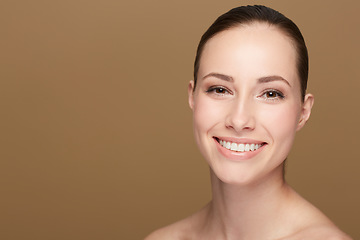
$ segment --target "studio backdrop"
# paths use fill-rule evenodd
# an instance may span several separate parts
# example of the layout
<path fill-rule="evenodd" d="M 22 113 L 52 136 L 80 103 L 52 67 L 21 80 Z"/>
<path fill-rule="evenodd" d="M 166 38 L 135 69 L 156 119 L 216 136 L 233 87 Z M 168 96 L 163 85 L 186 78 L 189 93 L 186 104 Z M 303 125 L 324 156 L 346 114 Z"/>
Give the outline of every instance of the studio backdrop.
<path fill-rule="evenodd" d="M 298 192 L 324 212 L 344 231 L 356 239 L 360 239 L 359 223 L 360 219 L 359 201 L 360 165 L 358 149 L 360 130 L 359 90 L 360 86 L 359 62 L 360 22 L 359 18 L 360 2 L 353 0 L 331 1 L 297 1 L 274 0 L 268 1 L 162 0 L 146 1 L 92 0 L 18 1 L 2 0 L 0 4 L 0 104 L 1 108 L 0 157 L 0 240 L 41 239 L 142 239 L 153 230 L 190 215 L 208 202 L 211 196 L 208 167 L 198 151 L 192 133 L 192 114 L 187 102 L 187 85 L 192 78 L 195 53 L 200 37 L 216 17 L 233 7 L 250 4 L 264 4 L 281 12 L 293 20 L 302 31 L 308 47 L 310 59 L 309 91 L 315 95 L 315 103 L 310 120 L 297 136 L 294 147 L 287 161 L 286 179 Z"/>

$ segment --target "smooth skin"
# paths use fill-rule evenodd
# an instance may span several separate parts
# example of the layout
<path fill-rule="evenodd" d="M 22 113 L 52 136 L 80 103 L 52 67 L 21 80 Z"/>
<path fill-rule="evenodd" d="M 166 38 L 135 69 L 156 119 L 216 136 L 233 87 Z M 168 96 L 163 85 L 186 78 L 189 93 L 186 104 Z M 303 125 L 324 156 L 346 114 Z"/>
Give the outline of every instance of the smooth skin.
<path fill-rule="evenodd" d="M 188 88 L 190 108 L 193 112 L 194 132 L 196 141 L 201 152 L 210 167 L 212 187 L 212 200 L 200 211 L 185 219 L 156 231 L 147 237 L 146 240 L 179 239 L 229 240 L 254 239 L 258 240 L 281 239 L 295 240 L 300 239 L 322 239 L 344 240 L 352 239 L 339 230 L 325 215 L 295 192 L 285 181 L 283 175 L 283 166 L 293 144 L 295 135 L 305 124 L 309 118 L 315 98 L 309 93 L 302 100 L 299 79 L 296 67 L 297 53 L 291 40 L 277 28 L 264 23 L 253 23 L 248 25 L 234 27 L 216 35 L 206 43 L 201 59 L 196 86 L 192 80 Z M 245 152 L 230 150 L 220 145 L 220 140 L 246 144 L 247 143 L 262 146 L 257 150 Z"/>

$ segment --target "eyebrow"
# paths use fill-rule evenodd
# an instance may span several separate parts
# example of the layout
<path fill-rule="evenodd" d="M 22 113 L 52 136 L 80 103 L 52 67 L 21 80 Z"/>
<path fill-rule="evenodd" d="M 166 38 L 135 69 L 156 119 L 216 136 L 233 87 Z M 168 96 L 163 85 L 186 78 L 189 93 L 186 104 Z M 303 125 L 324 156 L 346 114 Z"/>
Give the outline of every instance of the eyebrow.
<path fill-rule="evenodd" d="M 219 78 L 219 79 L 231 82 L 233 82 L 233 78 L 230 76 L 223 74 L 219 73 L 215 73 L 213 72 L 208 74 L 202 78 L 203 80 L 209 77 L 212 77 Z"/>
<path fill-rule="evenodd" d="M 282 81 L 284 82 L 291 87 L 290 83 L 284 78 L 280 76 L 276 75 L 271 75 L 273 76 L 268 76 L 262 77 L 258 79 L 258 83 L 266 83 L 276 81 Z M 210 77 L 214 77 L 219 79 L 231 82 L 235 81 L 234 80 L 232 77 L 224 74 L 212 72 L 206 75 L 202 78 L 203 80 Z"/>
<path fill-rule="evenodd" d="M 274 81 L 282 81 L 284 82 L 291 87 L 290 83 L 284 78 L 280 76 L 276 75 L 272 75 L 274 76 L 268 76 L 259 78 L 258 81 L 260 83 L 266 83 Z"/>

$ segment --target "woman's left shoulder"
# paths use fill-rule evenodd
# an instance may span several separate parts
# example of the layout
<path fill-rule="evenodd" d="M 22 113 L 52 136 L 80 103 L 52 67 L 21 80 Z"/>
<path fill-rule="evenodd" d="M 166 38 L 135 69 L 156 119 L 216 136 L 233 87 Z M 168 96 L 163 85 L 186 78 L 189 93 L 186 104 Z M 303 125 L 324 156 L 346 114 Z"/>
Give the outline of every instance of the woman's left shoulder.
<path fill-rule="evenodd" d="M 296 211 L 292 212 L 292 220 L 295 221 L 296 220 L 298 224 L 296 230 L 294 234 L 287 238 L 282 238 L 285 240 L 298 240 L 302 239 L 321 240 L 325 239 L 328 240 L 352 240 L 352 238 L 338 228 L 326 215 L 313 205 L 294 191 L 292 191 L 295 201 L 293 202 L 295 203 L 293 209 L 296 209 Z"/>
<path fill-rule="evenodd" d="M 353 240 L 352 238 L 333 225 L 323 225 L 321 226 L 314 226 L 306 228 L 298 232 L 292 236 L 291 237 L 282 239 L 283 240 L 297 240 L 304 239 L 321 240 L 325 240 L 323 239 L 330 240 Z"/>

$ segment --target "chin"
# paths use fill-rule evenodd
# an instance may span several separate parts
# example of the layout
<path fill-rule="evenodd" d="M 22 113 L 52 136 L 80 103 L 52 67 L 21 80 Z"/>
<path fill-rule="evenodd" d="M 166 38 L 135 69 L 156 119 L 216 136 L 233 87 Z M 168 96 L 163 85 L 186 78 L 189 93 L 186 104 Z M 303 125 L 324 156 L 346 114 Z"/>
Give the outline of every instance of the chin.
<path fill-rule="evenodd" d="M 212 181 L 216 181 L 218 180 L 222 183 L 241 187 L 250 186 L 255 184 L 255 185 L 263 183 L 268 183 L 272 180 L 282 181 L 284 180 L 283 175 L 284 161 L 278 166 L 271 170 L 261 169 L 251 169 L 244 166 L 238 167 L 230 166 L 219 168 L 211 168 L 211 173 Z"/>

